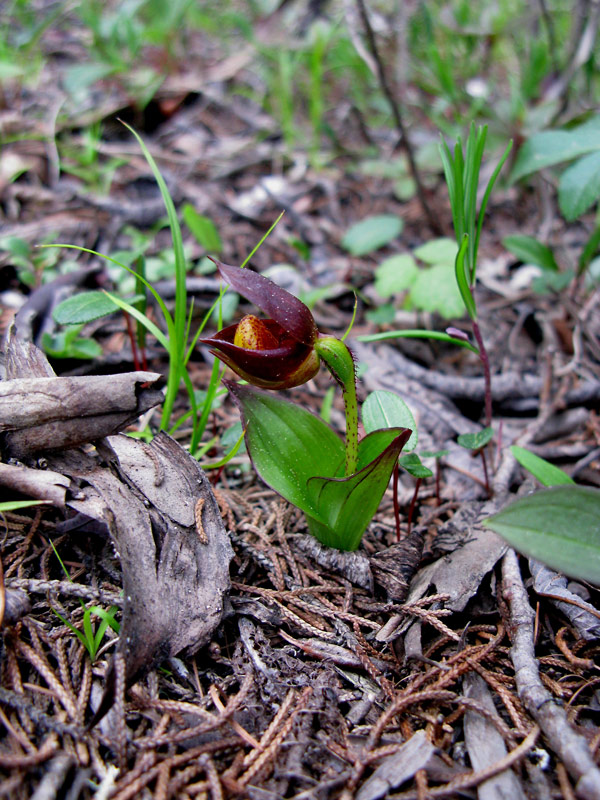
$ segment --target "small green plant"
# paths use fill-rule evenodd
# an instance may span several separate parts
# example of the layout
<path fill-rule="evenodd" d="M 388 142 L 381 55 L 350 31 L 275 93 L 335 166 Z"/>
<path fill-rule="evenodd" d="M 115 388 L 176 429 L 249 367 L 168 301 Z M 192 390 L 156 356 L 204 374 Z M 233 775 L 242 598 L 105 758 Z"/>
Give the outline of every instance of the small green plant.
<path fill-rule="evenodd" d="M 369 217 L 351 226 L 342 237 L 341 246 L 353 256 L 361 256 L 366 255 L 388 244 L 401 234 L 403 227 L 403 222 L 401 218 L 395 215 L 388 214 Z"/>
<path fill-rule="evenodd" d="M 60 157 L 61 171 L 74 176 L 81 180 L 87 190 L 102 195 L 108 195 L 116 171 L 123 165 L 127 163 L 126 159 L 117 157 L 103 158 L 100 154 L 99 146 L 102 139 L 102 123 L 96 122 L 83 131 L 79 141 L 57 141 Z"/>
<path fill-rule="evenodd" d="M 32 288 L 38 288 L 43 283 L 56 277 L 59 257 L 59 253 L 48 250 L 43 250 L 33 247 L 25 240 L 19 237 L 7 237 L 0 240 L 0 250 L 8 254 L 12 263 L 16 269 L 18 278 L 23 284 Z M 53 236 L 44 237 L 43 243 L 50 242 Z"/>
<path fill-rule="evenodd" d="M 46 354 L 52 358 L 64 359 L 68 358 L 90 360 L 99 357 L 102 353 L 102 347 L 93 339 L 79 335 L 84 325 L 71 324 L 67 326 L 63 330 L 53 334 L 43 332 L 41 344 Z"/>
<path fill-rule="evenodd" d="M 79 294 L 61 306 L 58 313 L 58 320 L 73 322 L 77 319 L 81 323 L 93 320 L 118 307 L 132 317 L 164 347 L 169 357 L 169 366 L 165 399 L 161 419 L 161 429 L 173 429 L 172 415 L 178 391 L 182 382 L 186 387 L 191 408 L 185 418 L 191 418 L 193 428 L 190 446 L 191 454 L 196 454 L 216 395 L 220 376 L 216 361 L 203 406 L 199 407 L 196 401 L 196 393 L 187 370 L 188 361 L 205 326 L 216 308 L 221 325 L 223 292 L 205 316 L 189 344 L 192 308 L 188 311 L 186 284 L 187 265 L 183 244 L 181 228 L 171 196 L 157 165 L 142 139 L 132 128 L 126 126 L 136 138 L 157 180 L 165 205 L 173 243 L 173 268 L 175 272 L 175 307 L 172 315 L 161 296 L 143 274 L 143 270 L 132 267 L 112 257 L 89 249 L 67 244 L 51 245 L 79 250 L 98 256 L 128 272 L 135 278 L 137 287 L 144 287 L 150 291 L 159 306 L 166 324 L 166 334 L 144 312 L 136 299 L 129 302 L 110 292 Z M 279 220 L 278 219 L 261 239 L 248 258 L 254 254 Z M 112 304 L 112 308 L 106 305 L 107 298 Z"/>
<path fill-rule="evenodd" d="M 460 446 L 472 451 L 474 455 L 480 455 L 482 462 L 484 475 L 485 487 L 489 496 L 490 492 L 489 476 L 485 452 L 485 448 L 493 438 L 494 432 L 491 427 L 487 427 L 475 433 L 460 434 L 457 438 L 457 442 Z"/>
<path fill-rule="evenodd" d="M 440 149 L 449 196 L 458 251 L 455 261 L 455 280 L 463 302 L 469 316 L 476 344 L 470 342 L 467 335 L 453 328 L 446 333 L 423 330 L 413 330 L 395 331 L 359 337 L 359 341 L 367 342 L 402 337 L 431 338 L 450 342 L 469 349 L 478 354 L 483 368 L 485 383 L 485 419 L 487 428 L 491 425 L 492 411 L 491 378 L 489 359 L 478 323 L 476 302 L 473 294 L 476 278 L 478 246 L 488 201 L 493 187 L 512 146 L 512 142 L 507 146 L 487 185 L 478 212 L 477 207 L 477 191 L 487 132 L 487 126 L 476 129 L 472 124 L 464 151 L 460 137 L 456 143 L 453 155 L 445 142 L 441 144 Z"/>
<path fill-rule="evenodd" d="M 55 609 L 51 609 L 56 615 L 77 637 L 88 653 L 91 660 L 95 660 L 107 630 L 109 626 L 118 634 L 121 626 L 115 618 L 117 607 L 113 606 L 107 611 L 98 606 L 87 608 L 80 598 L 80 604 L 83 611 L 83 631 L 76 627 Z M 49 542 L 67 579 L 71 581 L 70 575 L 53 542 Z M 102 620 L 95 631 L 91 621 L 92 614 L 98 617 Z"/>
<path fill-rule="evenodd" d="M 402 449 L 411 437 L 411 431 L 402 426 L 374 430 L 358 442 L 358 406 L 356 394 L 354 361 L 343 340 L 319 334 L 313 316 L 306 305 L 262 275 L 219 263 L 220 275 L 238 292 L 271 316 L 263 321 L 252 314 L 201 341 L 212 347 L 213 353 L 252 386 L 225 382 L 240 410 L 245 431 L 246 446 L 254 467 L 264 482 L 304 512 L 310 532 L 325 545 L 344 550 L 355 550 L 359 545 L 364 531 L 376 511 Z M 331 428 L 319 417 L 293 404 L 252 387 L 275 390 L 298 386 L 315 376 L 322 360 L 342 389 L 346 419 L 345 446 Z"/>
<path fill-rule="evenodd" d="M 403 254 L 392 256 L 382 262 L 375 270 L 375 289 L 380 296 L 385 299 L 401 293 L 405 293 L 404 307 L 439 313 L 445 319 L 459 318 L 464 315 L 464 304 L 456 282 L 454 268 L 457 248 L 455 242 L 447 238 L 441 238 L 427 243 L 415 249 L 413 254 Z M 391 319 L 393 319 L 394 306 L 390 303 Z M 378 315 L 387 307 L 383 306 L 376 310 Z M 419 266 L 416 259 L 422 262 L 425 266 Z"/>

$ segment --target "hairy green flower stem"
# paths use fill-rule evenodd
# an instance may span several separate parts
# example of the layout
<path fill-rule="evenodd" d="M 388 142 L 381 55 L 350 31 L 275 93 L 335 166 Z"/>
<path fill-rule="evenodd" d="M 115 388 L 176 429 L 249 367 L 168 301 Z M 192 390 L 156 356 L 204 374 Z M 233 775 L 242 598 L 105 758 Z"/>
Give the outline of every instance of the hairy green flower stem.
<path fill-rule="evenodd" d="M 342 389 L 344 402 L 346 423 L 346 443 L 345 476 L 348 477 L 356 473 L 358 460 L 358 407 L 356 391 L 356 376 L 353 358 L 347 346 L 340 340 L 333 337 L 321 337 L 315 343 L 314 348 Z"/>

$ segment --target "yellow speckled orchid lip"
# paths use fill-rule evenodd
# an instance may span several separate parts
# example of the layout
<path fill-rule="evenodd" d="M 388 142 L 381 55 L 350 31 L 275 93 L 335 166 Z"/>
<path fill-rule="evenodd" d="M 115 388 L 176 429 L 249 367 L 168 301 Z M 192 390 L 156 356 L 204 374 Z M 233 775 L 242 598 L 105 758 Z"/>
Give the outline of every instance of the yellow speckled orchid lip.
<path fill-rule="evenodd" d="M 211 347 L 211 351 L 241 377 L 250 383 L 261 388 L 274 389 L 292 388 L 307 382 L 319 371 L 320 359 L 313 347 L 302 344 L 293 338 L 273 320 L 259 320 L 276 340 L 277 347 L 264 350 L 247 348 L 234 344 L 238 325 L 227 326 L 212 337 L 199 340 Z"/>

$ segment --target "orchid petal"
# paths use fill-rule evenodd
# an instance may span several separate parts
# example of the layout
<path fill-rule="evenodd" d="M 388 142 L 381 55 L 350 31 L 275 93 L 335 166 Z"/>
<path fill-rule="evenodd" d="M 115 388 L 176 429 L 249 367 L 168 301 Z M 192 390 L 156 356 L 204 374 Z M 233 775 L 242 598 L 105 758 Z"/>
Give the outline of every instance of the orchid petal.
<path fill-rule="evenodd" d="M 276 321 L 283 329 L 298 341 L 309 346 L 314 343 L 318 335 L 317 327 L 311 312 L 304 303 L 269 279 L 251 270 L 228 265 L 213 259 L 217 266 L 222 277 L 237 292 L 259 308 L 269 317 Z"/>

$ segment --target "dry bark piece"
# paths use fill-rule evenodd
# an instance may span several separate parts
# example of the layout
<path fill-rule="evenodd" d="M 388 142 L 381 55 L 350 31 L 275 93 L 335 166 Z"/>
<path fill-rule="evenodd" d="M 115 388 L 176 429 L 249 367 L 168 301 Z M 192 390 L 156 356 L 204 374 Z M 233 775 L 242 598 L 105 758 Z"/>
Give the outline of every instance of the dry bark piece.
<path fill-rule="evenodd" d="M 371 567 L 375 581 L 385 589 L 390 601 L 396 603 L 403 603 L 408 595 L 410 583 L 419 565 L 423 551 L 423 534 L 417 530 L 413 530 L 408 537 L 401 541 L 372 555 L 370 559 Z"/>
<path fill-rule="evenodd" d="M 583 639 L 590 640 L 600 639 L 600 620 L 597 615 L 597 610 L 589 603 L 569 590 L 567 577 L 557 573 L 534 559 L 529 559 L 529 565 L 534 581 L 534 588 L 537 593 L 543 596 L 547 596 L 560 612 L 567 618 Z"/>
<path fill-rule="evenodd" d="M 106 462 L 101 462 L 97 454 L 70 451 L 48 456 L 52 467 L 63 472 L 79 484 L 84 497 L 67 503 L 74 509 L 106 523 L 122 565 L 124 604 L 118 652 L 124 656 L 128 683 L 160 660 L 182 652 L 192 654 L 209 641 L 223 614 L 224 600 L 229 588 L 229 565 L 233 552 L 209 484 L 197 461 L 166 434 L 161 432 L 150 445 L 123 435 L 110 438 L 99 448 Z M 203 539 L 197 529 L 195 512 L 199 500 L 203 500 L 202 509 Z M 102 710 L 110 708 L 110 688 Z"/>
<path fill-rule="evenodd" d="M 69 448 L 117 433 L 142 414 L 162 401 L 162 392 L 146 385 L 155 383 L 162 377 L 156 373 L 140 371 L 107 376 L 23 378 L 0 382 L 0 444 L 5 456 L 21 459 L 41 451 Z"/>
<path fill-rule="evenodd" d="M 464 727 L 465 742 L 473 770 L 478 772 L 502 760 L 508 754 L 503 738 L 491 721 L 475 710 L 469 709 L 465 712 Z M 481 783 L 477 789 L 478 800 L 525 800 L 526 796 L 516 775 L 510 768 Z M 465 696 L 476 700 L 492 714 L 498 716 L 491 694 L 484 680 L 476 673 L 468 673 L 464 678 Z"/>
<path fill-rule="evenodd" d="M 59 473 L 48 470 L 32 469 L 24 466 L 0 463 L 0 485 L 32 498 L 50 501 L 54 506 L 64 507 L 66 493 L 70 483 L 69 479 Z"/>
<path fill-rule="evenodd" d="M 309 535 L 299 534 L 293 538 L 293 545 L 305 555 L 314 560 L 322 567 L 335 571 L 352 583 L 369 591 L 373 591 L 373 578 L 368 557 L 361 552 L 354 552 L 342 551 L 324 546 L 313 537 Z"/>

